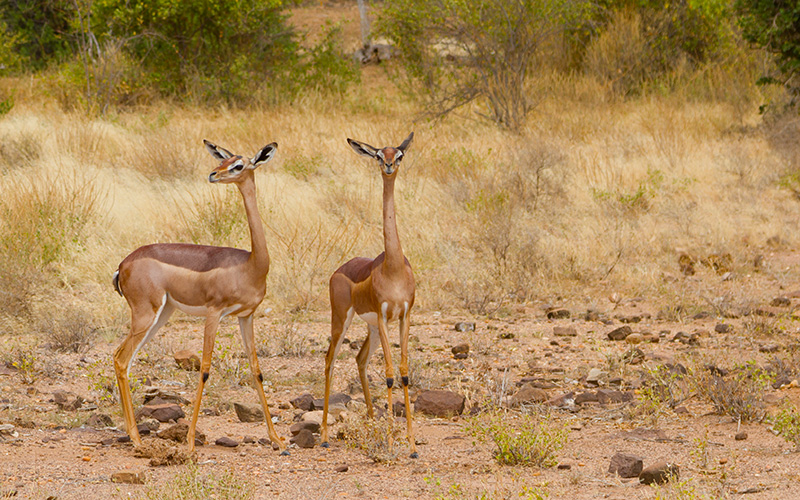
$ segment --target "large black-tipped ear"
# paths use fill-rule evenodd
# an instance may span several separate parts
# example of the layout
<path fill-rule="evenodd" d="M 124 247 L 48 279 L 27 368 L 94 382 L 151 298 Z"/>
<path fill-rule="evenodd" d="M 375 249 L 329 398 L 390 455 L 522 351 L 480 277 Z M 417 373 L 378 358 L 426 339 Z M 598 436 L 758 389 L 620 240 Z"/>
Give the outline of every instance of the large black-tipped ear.
<path fill-rule="evenodd" d="M 363 156 L 366 156 L 372 158 L 376 158 L 378 150 L 370 145 L 357 141 L 348 138 L 347 140 L 348 144 L 352 147 L 355 152 Z"/>
<path fill-rule="evenodd" d="M 277 143 L 274 142 L 269 144 L 260 150 L 251 161 L 253 168 L 254 168 L 271 160 L 275 155 L 277 151 Z"/>
<path fill-rule="evenodd" d="M 412 141 L 414 136 L 414 132 L 411 132 L 410 134 L 402 143 L 397 149 L 401 151 L 405 152 L 406 150 L 410 145 Z"/>
<path fill-rule="evenodd" d="M 225 160 L 234 156 L 231 152 L 210 142 L 210 141 L 204 139 L 204 144 L 209 153 L 217 159 L 221 161 Z"/>

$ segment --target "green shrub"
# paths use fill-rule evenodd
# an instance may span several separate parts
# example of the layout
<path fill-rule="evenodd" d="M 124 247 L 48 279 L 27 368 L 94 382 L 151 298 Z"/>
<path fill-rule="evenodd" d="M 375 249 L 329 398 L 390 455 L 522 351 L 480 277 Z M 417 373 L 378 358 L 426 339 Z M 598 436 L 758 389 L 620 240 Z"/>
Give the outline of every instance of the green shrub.
<path fill-rule="evenodd" d="M 526 91 L 526 86 L 534 72 L 536 58 L 552 47 L 565 31 L 584 23 L 590 2 L 559 0 L 387 0 L 378 20 L 378 32 L 394 41 L 400 52 L 400 60 L 412 82 L 414 89 L 429 98 L 429 111 L 436 115 L 442 115 L 474 101 L 478 102 L 485 108 L 480 112 L 504 128 L 518 129 L 537 100 Z"/>
<path fill-rule="evenodd" d="M 485 416 L 479 416 L 470 421 L 466 429 L 468 433 L 476 437 L 481 442 L 490 441 L 496 446 L 493 455 L 498 463 L 506 465 L 521 465 L 541 467 L 552 467 L 558 463 L 556 453 L 566 445 L 568 438 L 568 432 L 563 424 L 558 423 L 549 417 L 541 417 L 530 415 L 521 415 L 519 425 L 514 425 L 514 421 L 508 414 L 498 411 Z"/>
<path fill-rule="evenodd" d="M 164 94 L 191 101 L 223 100 L 229 102 L 247 102 L 258 84 L 273 77 L 281 67 L 290 64 L 296 53 L 296 44 L 292 29 L 287 25 L 283 2 L 279 0 L 258 0 L 253 2 L 194 0 L 187 1 L 167 0 L 101 0 L 95 3 L 96 25 L 127 39 L 126 50 L 141 62 L 148 74 L 148 83 Z"/>
<path fill-rule="evenodd" d="M 796 450 L 800 450 L 800 414 L 795 406 L 790 403 L 786 402 L 778 413 L 773 419 L 773 429 L 788 442 L 793 443 Z"/>
<path fill-rule="evenodd" d="M 765 0 L 735 0 L 735 7 L 739 15 L 739 21 L 744 39 L 762 48 L 776 56 L 779 74 L 767 76 L 761 79 L 762 83 L 772 83 L 776 82 L 784 84 L 793 95 L 793 103 L 797 104 L 797 99 L 800 95 L 800 85 L 795 77 L 800 73 L 800 5 L 796 2 L 777 2 Z"/>

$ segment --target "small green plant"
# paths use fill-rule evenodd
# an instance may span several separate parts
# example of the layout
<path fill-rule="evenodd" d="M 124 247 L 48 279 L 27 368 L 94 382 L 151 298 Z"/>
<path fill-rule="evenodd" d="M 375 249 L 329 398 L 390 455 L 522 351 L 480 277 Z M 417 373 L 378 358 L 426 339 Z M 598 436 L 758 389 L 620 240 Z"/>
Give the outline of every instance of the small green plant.
<path fill-rule="evenodd" d="M 0 116 L 8 114 L 13 108 L 15 103 L 13 95 L 10 95 L 4 99 L 0 100 Z"/>
<path fill-rule="evenodd" d="M 177 474 L 165 484 L 151 485 L 141 498 L 152 500 L 203 500 L 212 498 L 219 500 L 238 500 L 255 498 L 255 484 L 243 479 L 228 471 L 218 475 L 214 473 L 203 473 L 194 465 L 190 465 Z"/>
<path fill-rule="evenodd" d="M 764 417 L 765 413 L 763 399 L 764 390 L 773 382 L 774 376 L 767 371 L 758 367 L 751 362 L 743 366 L 738 367 L 726 378 L 707 370 L 702 371 L 695 379 L 695 384 L 698 394 L 706 398 L 713 406 L 717 413 L 730 416 L 743 422 L 758 421 Z"/>
<path fill-rule="evenodd" d="M 689 480 L 677 481 L 673 480 L 667 482 L 664 486 L 655 486 L 655 500 L 693 500 L 705 498 L 704 496 L 697 492 L 695 485 Z"/>
<path fill-rule="evenodd" d="M 39 362 L 33 349 L 27 346 L 20 346 L 12 349 L 6 357 L 6 363 L 17 369 L 24 384 L 34 384 L 36 377 L 38 371 L 37 366 Z"/>
<path fill-rule="evenodd" d="M 112 364 L 102 359 L 89 364 L 84 367 L 88 384 L 88 389 L 91 393 L 95 394 L 98 400 L 105 403 L 115 403 L 115 397 L 114 393 L 116 386 L 116 379 L 112 372 Z M 131 381 L 138 386 L 138 378 Z"/>
<path fill-rule="evenodd" d="M 44 339 L 48 340 L 50 348 L 56 351 L 77 353 L 85 351 L 97 336 L 97 330 L 92 324 L 90 315 L 86 311 L 73 308 L 57 309 L 49 309 L 42 315 L 37 328 Z"/>
<path fill-rule="evenodd" d="M 793 443 L 796 450 L 800 450 L 800 414 L 795 406 L 787 401 L 783 405 L 780 411 L 774 418 L 773 429 L 788 442 Z"/>
<path fill-rule="evenodd" d="M 316 174 L 318 170 L 317 165 L 323 161 L 323 157 L 320 155 L 315 155 L 312 157 L 308 157 L 304 155 L 297 156 L 294 156 L 284 161 L 283 167 L 285 171 L 294 177 L 303 181 L 307 181 Z"/>
<path fill-rule="evenodd" d="M 493 454 L 498 463 L 506 465 L 522 465 L 540 467 L 551 467 L 557 464 L 556 453 L 564 447 L 568 439 L 568 432 L 565 426 L 548 416 L 544 417 L 529 415 L 522 416 L 517 426 L 509 414 L 502 411 L 497 411 L 484 417 L 477 417 L 469 422 L 466 431 L 481 442 L 492 441 L 496 447 Z"/>
<path fill-rule="evenodd" d="M 394 418 L 371 419 L 365 416 L 360 418 L 347 422 L 339 431 L 337 437 L 346 441 L 349 446 L 362 452 L 375 463 L 391 463 L 397 460 L 403 446 L 397 443 L 402 433 L 401 425 L 396 422 Z"/>
<path fill-rule="evenodd" d="M 695 447 L 690 453 L 695 464 L 700 470 L 708 470 L 711 463 L 711 453 L 709 448 L 708 435 L 708 430 L 706 429 L 703 436 L 693 440 Z"/>

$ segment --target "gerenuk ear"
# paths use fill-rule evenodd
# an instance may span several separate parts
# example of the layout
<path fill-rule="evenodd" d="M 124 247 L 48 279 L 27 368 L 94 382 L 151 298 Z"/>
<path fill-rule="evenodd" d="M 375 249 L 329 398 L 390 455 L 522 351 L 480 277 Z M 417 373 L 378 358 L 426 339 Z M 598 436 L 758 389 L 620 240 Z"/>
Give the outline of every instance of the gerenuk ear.
<path fill-rule="evenodd" d="M 363 156 L 366 156 L 372 158 L 376 158 L 377 153 L 377 149 L 367 144 L 347 138 L 348 144 L 352 147 L 355 152 Z"/>
<path fill-rule="evenodd" d="M 257 167 L 262 164 L 266 163 L 272 159 L 275 155 L 277 151 L 277 143 L 274 142 L 269 144 L 260 150 L 251 161 L 252 167 L 253 168 Z"/>
<path fill-rule="evenodd" d="M 410 145 L 412 141 L 414 136 L 414 132 L 411 132 L 410 134 L 402 143 L 397 149 L 401 151 L 405 152 L 406 150 Z"/>
<path fill-rule="evenodd" d="M 210 141 L 204 139 L 204 144 L 209 153 L 217 159 L 223 161 L 234 156 L 231 152 L 210 142 Z"/>

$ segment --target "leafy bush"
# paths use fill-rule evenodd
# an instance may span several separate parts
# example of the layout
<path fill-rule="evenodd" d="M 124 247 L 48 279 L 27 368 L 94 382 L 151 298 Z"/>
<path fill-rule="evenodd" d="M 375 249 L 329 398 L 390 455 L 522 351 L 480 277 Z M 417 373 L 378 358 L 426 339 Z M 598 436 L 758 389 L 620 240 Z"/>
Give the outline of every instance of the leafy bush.
<path fill-rule="evenodd" d="M 584 60 L 584 67 L 587 72 L 597 76 L 604 82 L 608 82 L 616 93 L 627 95 L 637 93 L 649 85 L 665 85 L 672 74 L 687 66 L 691 70 L 704 64 L 723 59 L 736 46 L 737 36 L 728 0 L 681 0 L 666 2 L 655 0 L 611 0 L 598 23 L 600 27 L 595 36 L 588 44 Z"/>
<path fill-rule="evenodd" d="M 563 424 L 559 424 L 548 417 L 539 417 L 528 415 L 521 416 L 522 420 L 516 427 L 508 415 L 499 411 L 484 417 L 477 417 L 470 422 L 466 430 L 481 441 L 492 441 L 496 448 L 493 453 L 494 457 L 500 464 L 509 465 L 521 465 L 541 467 L 551 467 L 557 464 L 556 453 L 565 446 L 568 438 L 568 432 Z"/>
<path fill-rule="evenodd" d="M 778 414 L 774 418 L 774 423 L 773 427 L 776 432 L 783 437 L 786 441 L 794 444 L 796 449 L 800 449 L 800 414 L 792 404 L 787 402 L 783 406 Z"/>
<path fill-rule="evenodd" d="M 795 105 L 800 92 L 800 82 L 796 79 L 800 71 L 800 5 L 796 2 L 777 2 L 765 0 L 735 0 L 735 7 L 739 15 L 739 21 L 744 39 L 776 55 L 779 74 L 762 78 L 762 83 L 778 82 L 784 84 L 793 95 Z"/>
<path fill-rule="evenodd" d="M 765 389 L 772 383 L 772 377 L 768 372 L 757 367 L 753 364 L 748 364 L 734 370 L 726 378 L 710 370 L 703 371 L 696 377 L 695 382 L 698 394 L 706 398 L 712 405 L 717 413 L 730 416 L 743 422 L 758 421 L 764 417 L 765 413 L 763 398 Z"/>
<path fill-rule="evenodd" d="M 34 69 L 42 69 L 52 62 L 58 62 L 68 58 L 72 51 L 70 34 L 73 17 L 73 9 L 69 2 L 46 0 L 0 0 L 0 11 L 2 15 L 0 34 L 0 64 L 3 64 L 4 38 L 6 44 L 10 45 L 20 62 L 24 62 Z"/>
<path fill-rule="evenodd" d="M 441 115 L 474 101 L 479 101 L 487 107 L 486 116 L 503 127 L 517 130 L 536 102 L 525 90 L 533 71 L 535 59 L 546 45 L 553 43 L 564 31 L 577 26 L 584 20 L 589 3 L 581 1 L 553 0 L 387 0 L 378 21 L 378 31 L 395 42 L 400 52 L 400 59 L 416 88 L 429 98 L 431 113 Z"/>
<path fill-rule="evenodd" d="M 278 0 L 258 0 L 253 2 L 194 0 L 187 1 L 165 0 L 100 0 L 95 5 L 96 23 L 119 36 L 127 37 L 126 49 L 149 71 L 149 83 L 166 95 L 201 101 L 217 98 L 230 102 L 244 102 L 249 98 L 256 84 L 274 75 L 280 66 L 291 62 L 297 48 L 291 28 L 287 25 L 282 2 Z"/>

